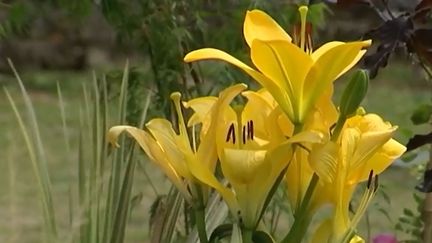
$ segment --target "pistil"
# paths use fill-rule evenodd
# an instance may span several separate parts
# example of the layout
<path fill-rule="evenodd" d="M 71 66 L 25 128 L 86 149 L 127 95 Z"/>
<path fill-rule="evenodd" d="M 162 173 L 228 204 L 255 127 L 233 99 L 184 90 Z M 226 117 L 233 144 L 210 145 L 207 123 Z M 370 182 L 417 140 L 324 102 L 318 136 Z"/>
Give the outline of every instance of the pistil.
<path fill-rule="evenodd" d="M 306 33 L 306 23 L 308 8 L 307 6 L 300 6 L 298 10 L 300 14 L 301 22 L 300 40 L 300 48 L 305 51 Z"/>

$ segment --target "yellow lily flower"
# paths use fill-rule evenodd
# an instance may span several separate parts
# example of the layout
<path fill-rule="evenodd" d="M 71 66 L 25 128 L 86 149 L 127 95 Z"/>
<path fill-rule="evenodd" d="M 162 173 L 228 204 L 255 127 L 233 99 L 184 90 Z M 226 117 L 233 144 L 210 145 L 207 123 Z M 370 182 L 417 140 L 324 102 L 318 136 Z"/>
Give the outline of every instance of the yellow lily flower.
<path fill-rule="evenodd" d="M 314 171 L 318 174 L 320 181 L 317 187 L 320 193 L 315 195 L 315 200 L 324 203 L 331 203 L 334 207 L 333 219 L 323 223 L 321 227 L 332 230 L 322 230 L 328 233 L 326 238 L 321 235 L 318 242 L 327 242 L 324 239 L 330 239 L 330 242 L 346 242 L 348 236 L 353 233 L 358 222 L 365 211 L 377 188 L 377 185 L 371 186 L 378 181 L 371 175 L 377 175 L 384 171 L 394 160 L 403 154 L 406 149 L 403 145 L 391 138 L 393 133 L 398 128 L 382 120 L 382 118 L 375 114 L 367 114 L 365 115 L 357 115 L 347 120 L 345 125 L 337 142 L 330 141 L 324 144 L 319 145 L 315 145 L 309 157 L 310 164 Z M 349 216 L 349 203 L 357 183 L 369 180 L 368 190 L 364 195 L 352 220 Z"/>
<path fill-rule="evenodd" d="M 301 148 L 296 149 L 295 153 L 286 172 L 285 181 L 286 182 L 287 194 L 292 211 L 295 213 L 300 205 L 302 199 L 303 199 L 314 172 L 309 163 L 307 163 L 309 152 L 313 148 L 308 146 L 309 151 Z M 333 91 L 331 86 L 319 99 L 311 113 L 310 117 L 306 121 L 304 128 L 306 130 L 313 130 L 321 132 L 324 136 L 324 141 L 328 141 L 330 138 L 330 128 L 336 123 L 338 116 L 337 110 L 332 101 L 332 95 Z M 309 212 L 311 216 L 312 216 L 319 205 L 315 204 L 314 200 L 312 200 Z M 292 131 L 290 134 L 286 134 L 286 136 L 292 136 Z"/>
<path fill-rule="evenodd" d="M 249 99 L 244 107 L 238 106 L 234 108 L 229 106 L 223 107 L 224 111 L 219 113 L 218 117 L 209 117 L 208 108 L 204 108 L 203 104 L 216 103 L 215 98 L 200 98 L 189 101 L 187 105 L 196 111 L 191 122 L 202 122 L 204 128 L 209 119 L 216 119 L 218 126 L 216 134 L 217 149 L 220 160 L 222 172 L 224 176 L 230 184 L 232 189 L 228 192 L 224 190 L 220 192 L 225 199 L 226 194 L 233 194 L 227 198 L 235 197 L 235 202 L 229 205 L 232 213 L 244 227 L 251 229 L 255 227 L 263 209 L 265 199 L 280 173 L 289 161 L 292 154 L 292 143 L 309 142 L 319 142 L 322 138 L 320 134 L 313 132 L 306 132 L 300 133 L 288 140 L 284 138 L 276 142 L 267 129 L 271 117 L 275 108 L 265 90 L 257 92 L 247 91 L 242 94 Z M 219 191 L 221 186 L 214 187 Z"/>
<path fill-rule="evenodd" d="M 186 55 L 184 59 L 187 62 L 209 59 L 217 59 L 225 61 L 243 70 L 269 91 L 280 106 L 294 124 L 303 124 L 308 115 L 321 95 L 336 79 L 347 71 L 358 62 L 365 52 L 364 48 L 370 45 L 371 41 L 361 41 L 344 43 L 335 41 L 326 43 L 313 52 L 310 47 L 305 46 L 305 26 L 307 7 L 303 6 L 299 9 L 302 19 L 302 33 L 299 47 L 291 42 L 291 37 L 267 14 L 259 10 L 248 11 L 244 23 L 244 37 L 251 50 L 251 59 L 257 70 L 251 67 L 225 52 L 212 48 L 206 48 L 193 51 Z"/>
<path fill-rule="evenodd" d="M 117 139 L 120 134 L 125 132 L 133 137 L 148 156 L 165 174 L 184 196 L 186 200 L 190 202 L 194 195 L 191 195 L 184 181 L 185 179 L 189 182 L 195 182 L 204 180 L 208 177 L 214 178 L 213 173 L 217 159 L 215 139 L 215 124 L 209 124 L 209 127 L 202 134 L 198 148 L 195 140 L 194 133 L 192 139 L 192 147 L 181 110 L 180 97 L 180 93 L 176 92 L 171 95 L 177 112 L 179 135 L 175 132 L 170 122 L 165 119 L 154 119 L 146 124 L 147 131 L 135 127 L 122 125 L 112 127 L 108 133 L 108 141 L 117 146 Z M 213 106 L 211 112 L 216 117 L 220 107 L 228 105 L 234 97 L 247 87 L 243 84 L 239 84 L 228 88 L 221 93 L 219 99 Z"/>

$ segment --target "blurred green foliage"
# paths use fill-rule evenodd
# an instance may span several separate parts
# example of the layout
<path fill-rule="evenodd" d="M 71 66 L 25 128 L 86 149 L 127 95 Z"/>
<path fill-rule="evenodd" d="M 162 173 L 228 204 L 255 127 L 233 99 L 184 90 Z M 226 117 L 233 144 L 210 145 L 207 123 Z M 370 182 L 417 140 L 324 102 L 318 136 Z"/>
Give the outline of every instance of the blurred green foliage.
<path fill-rule="evenodd" d="M 202 71 L 198 64 L 184 64 L 182 60 L 185 54 L 192 50 L 208 46 L 224 50 L 247 62 L 248 51 L 242 35 L 242 24 L 246 10 L 256 8 L 265 10 L 290 32 L 294 24 L 298 21 L 297 12 L 297 5 L 301 1 L 291 1 L 273 0 L 269 1 L 249 0 L 221 0 L 209 1 L 193 0 L 189 1 L 167 0 L 133 0 L 129 1 L 115 0 L 44 0 L 36 2 L 28 0 L 22 0 L 2 5 L 8 17 L 0 21 L 0 37 L 5 38 L 15 35 L 25 35 L 31 26 L 31 21 L 40 15 L 50 15 L 52 10 L 61 11 L 77 26 L 86 24 L 86 19 L 95 11 L 100 11 L 116 32 L 119 43 L 132 48 L 141 54 L 149 62 L 149 70 L 137 68 L 132 72 L 133 76 L 129 85 L 131 100 L 140 101 L 144 100 L 143 94 L 149 89 L 153 91 L 155 100 L 152 111 L 169 115 L 170 109 L 169 94 L 174 91 L 180 91 L 188 98 L 198 95 L 205 95 L 213 92 L 217 87 L 239 81 L 248 82 L 249 78 L 238 71 L 226 69 L 223 65 L 216 65 L 210 77 L 212 84 L 206 84 L 202 77 Z M 313 4 L 310 9 L 309 18 L 318 27 L 324 23 L 324 15 L 327 9 L 325 4 Z M 131 113 L 139 112 L 133 105 Z M 120 76 L 112 74 L 119 71 L 114 70 L 107 75 Z"/>

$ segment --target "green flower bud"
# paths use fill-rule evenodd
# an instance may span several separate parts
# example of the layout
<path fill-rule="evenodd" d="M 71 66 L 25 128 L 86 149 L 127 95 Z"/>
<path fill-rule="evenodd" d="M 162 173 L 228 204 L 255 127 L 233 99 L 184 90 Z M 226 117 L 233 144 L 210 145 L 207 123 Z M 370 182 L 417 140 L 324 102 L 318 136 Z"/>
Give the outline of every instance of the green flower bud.
<path fill-rule="evenodd" d="M 366 94 L 368 89 L 369 78 L 368 71 L 361 69 L 356 71 L 347 85 L 344 90 L 340 102 L 340 116 L 345 118 L 349 118 L 351 116 L 355 114 Z"/>

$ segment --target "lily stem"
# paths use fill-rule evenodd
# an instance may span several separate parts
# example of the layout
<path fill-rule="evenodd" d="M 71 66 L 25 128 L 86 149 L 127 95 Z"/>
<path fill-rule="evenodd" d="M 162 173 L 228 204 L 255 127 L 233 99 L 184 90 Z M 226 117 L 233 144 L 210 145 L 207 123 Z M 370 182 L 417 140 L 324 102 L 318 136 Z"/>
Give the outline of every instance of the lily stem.
<path fill-rule="evenodd" d="M 315 188 L 318 183 L 319 179 L 318 175 L 315 172 L 312 177 L 303 199 L 295 215 L 295 219 L 293 224 L 289 232 L 281 242 L 282 243 L 297 243 L 301 242 L 308 228 L 310 221 L 310 217 L 308 211 L 310 208 L 310 201 L 313 195 Z"/>
<path fill-rule="evenodd" d="M 201 243 L 208 243 L 207 233 L 206 232 L 205 215 L 204 208 L 202 207 L 200 208 L 196 208 L 194 212 L 195 216 L 195 222 L 197 229 L 199 238 Z"/>
<path fill-rule="evenodd" d="M 338 120 L 336 124 L 336 126 L 333 130 L 332 134 L 331 139 L 333 142 L 336 142 L 340 134 L 347 119 L 347 117 L 343 116 L 339 116 Z"/>
<path fill-rule="evenodd" d="M 201 243 L 208 243 L 208 239 L 206 230 L 205 211 L 204 201 L 202 193 L 202 187 L 198 185 L 196 186 L 198 197 L 193 208 L 194 212 L 195 224 L 197 228 L 199 238 Z"/>
<path fill-rule="evenodd" d="M 253 243 L 252 237 L 253 235 L 253 231 L 249 229 L 243 228 L 242 229 L 242 242 L 245 243 Z"/>
<path fill-rule="evenodd" d="M 274 184 L 270 190 L 265 200 L 263 208 L 262 207 L 261 212 L 257 221 L 255 228 L 258 226 L 259 222 L 264 214 L 264 213 L 272 198 L 276 192 L 282 180 L 284 179 L 285 175 L 286 172 L 289 166 L 290 162 L 289 162 L 287 166 L 283 169 L 277 178 Z M 294 125 L 293 136 L 299 133 L 303 130 L 303 124 L 299 123 L 295 124 Z M 293 145 L 294 146 L 293 149 L 294 150 L 293 155 L 295 152 L 295 150 L 297 146 Z"/>

